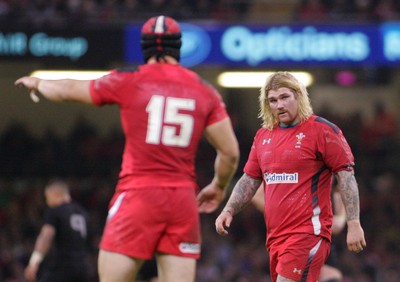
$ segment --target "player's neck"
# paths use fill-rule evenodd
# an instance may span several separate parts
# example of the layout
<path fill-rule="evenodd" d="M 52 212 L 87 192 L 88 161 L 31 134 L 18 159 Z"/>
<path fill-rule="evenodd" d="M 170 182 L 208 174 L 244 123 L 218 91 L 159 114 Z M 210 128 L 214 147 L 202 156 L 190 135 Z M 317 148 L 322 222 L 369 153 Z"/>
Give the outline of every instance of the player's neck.
<path fill-rule="evenodd" d="M 292 123 L 288 124 L 284 124 L 280 123 L 279 126 L 281 128 L 288 128 L 296 126 L 300 121 L 295 121 Z"/>
<path fill-rule="evenodd" d="M 157 57 L 155 56 L 150 57 L 147 62 L 148 64 L 161 63 L 177 64 L 179 63 L 175 58 L 171 56 L 166 55 L 157 59 Z"/>

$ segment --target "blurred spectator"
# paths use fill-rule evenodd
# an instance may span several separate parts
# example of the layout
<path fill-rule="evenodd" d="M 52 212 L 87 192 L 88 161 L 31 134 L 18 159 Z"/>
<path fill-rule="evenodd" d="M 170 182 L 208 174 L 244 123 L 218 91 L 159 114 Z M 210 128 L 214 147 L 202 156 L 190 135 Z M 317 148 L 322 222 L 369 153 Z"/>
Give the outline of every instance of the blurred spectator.
<path fill-rule="evenodd" d="M 373 116 L 371 121 L 364 124 L 362 130 L 362 140 L 361 144 L 365 154 L 374 160 L 373 165 L 373 173 L 381 172 L 386 169 L 391 169 L 393 163 L 388 163 L 388 158 L 391 154 L 395 154 L 393 150 L 398 142 L 398 124 L 395 115 L 389 111 L 383 101 L 376 101 L 373 107 Z"/>
<path fill-rule="evenodd" d="M 99 8 L 97 2 L 94 0 L 82 0 L 82 6 L 81 17 L 88 23 L 92 23 L 96 22 L 97 16 L 98 18 Z"/>
<path fill-rule="evenodd" d="M 184 0 L 170 0 L 170 2 L 166 6 L 163 13 L 173 18 L 178 18 L 182 20 L 187 19 L 191 19 L 193 18 L 193 14 L 192 7 L 189 6 L 188 1 Z M 179 7 L 178 9 L 176 8 Z"/>
<path fill-rule="evenodd" d="M 10 11 L 11 7 L 10 9 L 10 4 L 5 0 L 1 0 L 0 3 L 0 18 L 2 18 L 6 16 Z"/>
<path fill-rule="evenodd" d="M 98 16 L 100 23 L 110 23 L 108 24 L 116 23 L 119 19 L 118 10 L 118 4 L 117 0 L 105 0 L 103 4 L 100 6 Z"/>
<path fill-rule="evenodd" d="M 373 17 L 372 9 L 373 11 L 373 0 L 355 0 L 355 15 L 354 20 L 358 22 L 364 22 L 373 21 L 377 20 Z"/>
<path fill-rule="evenodd" d="M 355 12 L 356 12 L 354 0 L 331 0 L 329 6 L 329 12 L 331 21 L 338 22 L 336 21 L 346 22 L 353 21 L 354 19 Z"/>
<path fill-rule="evenodd" d="M 321 22 L 327 20 L 328 16 L 328 12 L 321 0 L 303 0 L 300 5 L 297 12 L 298 20 L 302 22 Z"/>
<path fill-rule="evenodd" d="M 30 161 L 35 149 L 35 140 L 31 135 L 29 131 L 24 124 L 19 123 L 15 123 L 9 125 L 0 139 L 0 161 L 1 173 L 5 176 L 11 177 L 22 174 L 29 174 L 30 170 L 32 167 L 29 162 Z"/>
<path fill-rule="evenodd" d="M 234 9 L 233 0 L 216 0 L 214 3 L 210 14 L 212 18 L 217 19 L 221 21 L 233 21 L 237 19 L 238 15 L 236 10 Z"/>
<path fill-rule="evenodd" d="M 120 21 L 128 23 L 137 19 L 140 13 L 140 5 L 139 0 L 123 0 L 121 5 L 120 5 L 118 14 L 119 14 Z"/>
<path fill-rule="evenodd" d="M 200 19 L 206 18 L 208 19 L 210 18 L 209 11 L 211 11 L 211 9 L 212 5 L 211 0 L 199 0 L 197 1 L 193 1 L 193 13 L 195 18 Z"/>
<path fill-rule="evenodd" d="M 31 25 L 38 28 L 46 26 L 55 27 L 83 26 L 85 24 L 97 24 L 118 25 L 141 21 L 155 14 L 163 14 L 174 17 L 178 20 L 206 20 L 222 22 L 243 21 L 247 22 L 258 21 L 259 17 L 254 15 L 254 11 L 259 11 L 259 7 L 268 11 L 271 7 L 270 1 L 240 0 L 153 0 L 149 1 L 139 0 L 54 0 L 50 1 L 38 0 L 30 0 L 12 1 L 0 0 L 0 24 L 12 26 L 19 25 Z M 289 0 L 287 4 L 291 7 L 287 11 L 289 18 L 294 14 L 292 18 L 296 21 L 315 22 L 329 21 L 333 23 L 342 22 L 369 22 L 378 20 L 382 21 L 399 19 L 400 3 L 394 0 L 303 0 L 298 3 Z M 266 17 L 261 20 L 265 22 L 272 19 Z"/>
<path fill-rule="evenodd" d="M 373 14 L 379 22 L 380 21 L 392 21 L 399 20 L 400 18 L 400 4 L 398 0 L 379 0 L 375 6 L 373 10 Z"/>

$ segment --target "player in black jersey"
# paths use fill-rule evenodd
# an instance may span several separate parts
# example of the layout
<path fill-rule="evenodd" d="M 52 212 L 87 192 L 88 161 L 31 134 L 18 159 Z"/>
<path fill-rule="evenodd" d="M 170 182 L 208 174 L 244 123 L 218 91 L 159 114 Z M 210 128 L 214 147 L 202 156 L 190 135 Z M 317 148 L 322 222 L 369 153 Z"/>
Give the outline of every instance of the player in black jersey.
<path fill-rule="evenodd" d="M 88 278 L 87 251 L 88 253 L 87 233 L 88 229 L 87 224 L 87 215 L 85 210 L 71 199 L 69 188 L 66 182 L 58 179 L 49 182 L 46 186 L 44 191 L 47 204 L 49 207 L 45 214 L 44 223 L 36 240 L 35 246 L 28 265 L 25 270 L 25 278 L 29 281 L 36 281 L 39 268 L 44 258 L 46 257 L 46 264 L 43 265 L 43 270 L 38 281 L 45 282 L 87 282 Z"/>

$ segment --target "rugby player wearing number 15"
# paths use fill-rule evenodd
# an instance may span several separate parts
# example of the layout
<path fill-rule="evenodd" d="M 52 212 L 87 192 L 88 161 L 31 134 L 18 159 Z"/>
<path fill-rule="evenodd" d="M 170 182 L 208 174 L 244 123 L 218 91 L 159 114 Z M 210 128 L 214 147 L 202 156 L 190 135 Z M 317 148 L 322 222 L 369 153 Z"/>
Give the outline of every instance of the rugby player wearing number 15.
<path fill-rule="evenodd" d="M 68 79 L 58 80 L 44 80 L 32 77 L 22 77 L 15 82 L 16 85 L 22 85 L 52 101 L 75 101 L 99 106 L 109 104 L 119 105 L 120 115 L 126 140 L 123 155 L 123 160 L 115 195 L 111 201 L 107 222 L 100 247 L 98 266 L 100 282 L 113 282 L 134 281 L 140 268 L 146 260 L 156 256 L 159 281 L 187 282 L 195 280 L 196 259 L 200 258 L 200 227 L 199 212 L 214 212 L 225 197 L 227 188 L 237 168 L 239 156 L 238 142 L 221 96 L 216 90 L 197 75 L 179 64 L 181 41 L 181 32 L 178 23 L 171 18 L 163 16 L 150 18 L 143 26 L 141 33 L 141 45 L 146 64 L 134 69 L 114 70 L 109 74 L 93 81 L 81 81 Z M 215 175 L 210 184 L 203 188 L 197 196 L 197 188 L 194 163 L 198 146 L 203 134 L 216 150 Z"/>
<path fill-rule="evenodd" d="M 339 191 L 346 210 L 347 222 L 347 244 L 350 251 L 361 252 L 366 244 L 359 216 L 359 196 L 357 183 L 354 174 L 354 158 L 350 148 L 340 129 L 335 125 L 321 117 L 314 115 L 306 88 L 289 72 L 277 72 L 268 77 L 259 95 L 260 117 L 263 121 L 263 127 L 257 132 L 242 176 L 236 184 L 224 209 L 216 221 L 216 231 L 221 235 L 229 234 L 226 228 L 231 225 L 234 216 L 251 200 L 259 187 L 263 182 L 264 194 L 264 214 L 267 231 L 266 246 L 270 256 L 270 270 L 272 281 L 283 282 L 303 281 L 314 282 L 318 280 L 321 268 L 327 259 L 330 247 L 332 218 L 331 191 L 333 175 L 337 178 Z"/>

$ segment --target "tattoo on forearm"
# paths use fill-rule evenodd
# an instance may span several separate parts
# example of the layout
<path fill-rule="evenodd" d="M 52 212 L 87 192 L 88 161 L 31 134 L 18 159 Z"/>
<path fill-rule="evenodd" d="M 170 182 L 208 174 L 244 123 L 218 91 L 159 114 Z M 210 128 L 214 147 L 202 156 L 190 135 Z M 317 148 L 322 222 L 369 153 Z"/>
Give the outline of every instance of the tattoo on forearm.
<path fill-rule="evenodd" d="M 341 194 L 342 198 L 346 211 L 346 216 L 348 221 L 350 220 L 359 219 L 359 197 L 358 186 L 354 174 L 349 172 L 338 172 L 338 187 Z"/>
<path fill-rule="evenodd" d="M 236 214 L 240 211 L 249 203 L 259 187 L 262 181 L 257 179 L 252 178 L 245 174 L 239 179 L 239 180 L 235 186 L 227 204 L 226 207 L 235 209 L 234 210 Z"/>

